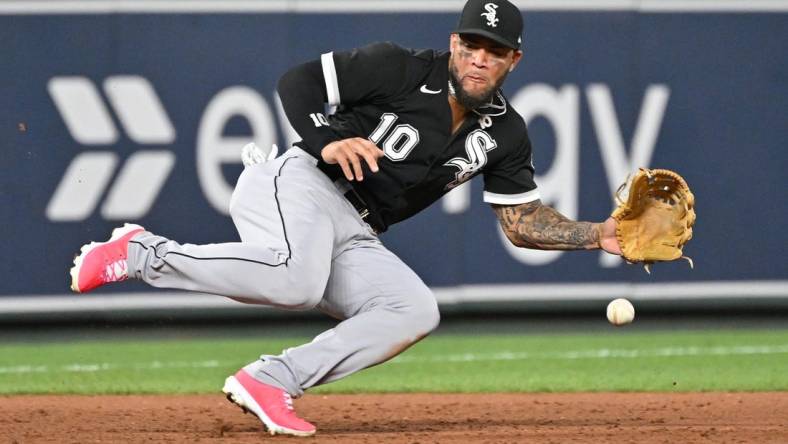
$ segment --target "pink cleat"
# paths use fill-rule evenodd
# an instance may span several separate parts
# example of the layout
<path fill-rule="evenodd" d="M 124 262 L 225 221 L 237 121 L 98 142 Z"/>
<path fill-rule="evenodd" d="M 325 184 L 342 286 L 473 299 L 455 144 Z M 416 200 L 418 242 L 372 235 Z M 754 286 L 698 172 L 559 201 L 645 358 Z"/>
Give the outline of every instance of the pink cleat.
<path fill-rule="evenodd" d="M 110 239 L 105 242 L 92 242 L 81 247 L 79 255 L 74 258 L 74 266 L 70 271 L 72 283 L 71 288 L 74 292 L 83 293 L 108 283 L 126 280 L 128 276 L 127 258 L 128 254 L 128 243 L 131 238 L 145 229 L 141 226 L 127 223 L 122 227 L 114 229 Z"/>
<path fill-rule="evenodd" d="M 227 378 L 222 391 L 227 395 L 227 399 L 241 407 L 245 412 L 250 411 L 261 420 L 271 435 L 280 434 L 299 436 L 312 436 L 316 431 L 316 426 L 298 417 L 293 409 L 291 396 L 284 390 L 257 381 L 243 370 L 239 370 L 235 375 Z"/>

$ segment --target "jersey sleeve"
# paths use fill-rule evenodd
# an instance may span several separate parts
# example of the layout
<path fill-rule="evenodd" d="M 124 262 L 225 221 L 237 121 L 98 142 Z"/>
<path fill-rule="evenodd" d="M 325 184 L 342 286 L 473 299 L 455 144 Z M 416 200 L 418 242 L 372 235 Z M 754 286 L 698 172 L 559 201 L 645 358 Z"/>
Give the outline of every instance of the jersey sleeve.
<path fill-rule="evenodd" d="M 540 199 L 540 193 L 534 181 L 534 169 L 532 161 L 532 150 L 530 140 L 525 132 L 521 143 L 495 165 L 484 171 L 484 188 L 483 199 L 486 203 L 505 205 L 516 205 L 531 202 Z"/>
<path fill-rule="evenodd" d="M 347 105 L 363 102 L 383 102 L 398 94 L 403 88 L 403 78 L 407 78 L 407 59 L 411 52 L 392 43 L 387 42 L 372 44 L 348 51 L 326 53 L 321 56 L 321 61 L 328 99 L 328 104 L 332 106 Z"/>

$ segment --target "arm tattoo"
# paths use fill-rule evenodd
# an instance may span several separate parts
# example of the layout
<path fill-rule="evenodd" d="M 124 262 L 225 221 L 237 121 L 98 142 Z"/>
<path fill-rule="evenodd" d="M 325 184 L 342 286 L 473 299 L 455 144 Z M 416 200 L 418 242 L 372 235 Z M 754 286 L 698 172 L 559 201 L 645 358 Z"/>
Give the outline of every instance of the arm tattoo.
<path fill-rule="evenodd" d="M 570 220 L 551 207 L 545 206 L 538 201 L 517 205 L 492 205 L 504 232 L 514 245 L 527 248 L 546 250 L 565 250 L 594 249 L 599 248 L 599 237 L 598 224 L 587 222 L 578 222 Z"/>

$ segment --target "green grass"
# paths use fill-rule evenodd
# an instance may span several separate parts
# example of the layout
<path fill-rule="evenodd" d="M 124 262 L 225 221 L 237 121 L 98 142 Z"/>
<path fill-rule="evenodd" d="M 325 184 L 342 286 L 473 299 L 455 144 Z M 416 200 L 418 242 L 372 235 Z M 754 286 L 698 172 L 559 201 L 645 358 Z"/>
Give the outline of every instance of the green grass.
<path fill-rule="evenodd" d="M 392 392 L 557 392 L 580 391 L 753 391 L 788 390 L 788 330 L 738 330 L 646 333 L 495 335 L 476 336 L 444 335 L 427 338 L 393 361 L 364 371 L 343 380 L 314 390 L 319 393 Z M 217 393 L 225 377 L 263 353 L 277 353 L 284 348 L 307 342 L 307 338 L 278 339 L 258 338 L 238 340 L 152 340 L 0 345 L 0 394 L 59 393 L 99 394 L 112 393 Z"/>

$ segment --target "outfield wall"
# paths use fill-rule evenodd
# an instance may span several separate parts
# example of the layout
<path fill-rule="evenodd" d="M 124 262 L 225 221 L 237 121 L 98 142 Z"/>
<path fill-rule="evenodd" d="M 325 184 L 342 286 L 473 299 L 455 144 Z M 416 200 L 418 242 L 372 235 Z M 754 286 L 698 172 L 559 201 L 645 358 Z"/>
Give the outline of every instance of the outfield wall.
<path fill-rule="evenodd" d="M 525 58 L 504 89 L 516 109 L 528 119 L 542 199 L 574 219 L 601 220 L 611 211 L 613 190 L 638 166 L 673 168 L 682 172 L 698 197 L 695 237 L 684 251 L 696 261 L 694 271 L 683 262 L 655 266 L 652 276 L 613 257 L 593 252 L 574 253 L 518 251 L 504 241 L 492 212 L 481 200 L 481 180 L 464 185 L 419 216 L 392 228 L 382 239 L 437 290 L 442 304 L 506 301 L 606 300 L 613 296 L 674 300 L 758 300 L 779 305 L 788 300 L 786 253 L 788 217 L 788 150 L 788 1 L 557 1 L 519 1 L 525 16 Z M 226 211 L 230 193 L 241 168 L 238 154 L 245 143 L 289 145 L 297 137 L 284 119 L 274 91 L 276 80 L 288 67 L 327 52 L 381 40 L 393 40 L 405 46 L 445 48 L 462 2 L 306 1 L 95 1 L 0 1 L 0 146 L 3 168 L 0 193 L 5 254 L 0 258 L 0 313 L 80 312 L 68 292 L 70 261 L 82 242 L 104 238 L 114 226 L 128 220 L 183 242 L 202 243 L 238 240 Z M 120 300 L 154 309 L 158 300 L 172 301 L 172 311 L 209 298 L 148 292 L 141 284 L 106 291 L 93 308 L 124 309 L 113 304 Z"/>

